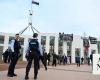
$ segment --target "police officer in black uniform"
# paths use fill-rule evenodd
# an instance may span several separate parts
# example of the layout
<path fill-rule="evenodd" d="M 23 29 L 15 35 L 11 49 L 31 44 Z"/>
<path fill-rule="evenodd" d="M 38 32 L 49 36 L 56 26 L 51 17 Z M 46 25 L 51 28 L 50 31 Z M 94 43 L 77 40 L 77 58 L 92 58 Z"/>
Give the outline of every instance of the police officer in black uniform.
<path fill-rule="evenodd" d="M 38 34 L 36 33 L 33 34 L 33 39 L 30 40 L 26 50 L 26 58 L 28 62 L 27 66 L 26 67 L 26 71 L 25 80 L 29 79 L 29 75 L 28 77 L 29 73 L 32 63 L 33 59 L 34 61 L 34 80 L 38 79 L 37 78 L 38 71 L 39 67 L 39 60 L 40 52 L 39 48 L 40 50 L 39 45 L 38 38 L 37 40 Z"/>
<path fill-rule="evenodd" d="M 7 76 L 10 77 L 16 76 L 18 75 L 14 73 L 14 70 L 16 65 L 19 58 L 21 46 L 19 42 L 19 34 L 16 34 L 15 37 L 15 39 L 11 41 L 11 48 L 12 52 L 11 57 L 11 61 L 8 69 L 8 73 Z"/>

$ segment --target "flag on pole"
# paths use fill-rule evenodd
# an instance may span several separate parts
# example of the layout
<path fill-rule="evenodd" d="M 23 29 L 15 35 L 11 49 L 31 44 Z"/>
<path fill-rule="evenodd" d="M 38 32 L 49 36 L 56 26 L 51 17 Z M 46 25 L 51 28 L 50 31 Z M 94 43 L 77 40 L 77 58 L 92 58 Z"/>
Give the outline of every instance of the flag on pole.
<path fill-rule="evenodd" d="M 37 2 L 33 0 L 32 0 L 32 4 L 40 5 L 39 4 L 39 2 Z"/>

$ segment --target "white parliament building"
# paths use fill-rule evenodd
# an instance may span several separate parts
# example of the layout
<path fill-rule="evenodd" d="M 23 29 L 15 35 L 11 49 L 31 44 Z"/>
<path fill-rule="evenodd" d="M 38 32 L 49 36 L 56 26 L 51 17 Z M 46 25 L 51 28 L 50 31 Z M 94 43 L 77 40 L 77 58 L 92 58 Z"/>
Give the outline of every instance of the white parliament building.
<path fill-rule="evenodd" d="M 65 54 L 66 56 L 70 56 L 71 58 L 71 63 L 75 63 L 75 58 L 78 54 L 81 58 L 82 57 L 86 58 L 87 57 L 93 52 L 97 54 L 100 53 L 100 41 L 97 37 L 97 40 L 95 44 L 92 44 L 89 39 L 87 50 L 85 50 L 83 39 L 86 38 L 81 36 L 71 34 L 65 34 L 63 38 L 65 39 L 61 39 L 60 39 L 59 35 L 61 34 L 61 35 L 64 33 L 60 34 L 62 33 L 58 34 L 60 33 L 39 33 L 38 39 L 45 48 L 46 52 L 49 53 L 55 52 L 57 54 Z M 13 38 L 14 39 L 15 34 L 8 33 L 4 33 L 0 32 L 0 60 L 2 60 L 2 53 L 7 49 L 10 44 L 10 42 Z M 29 39 L 33 38 L 31 37 L 33 36 L 25 35 L 21 35 L 21 39 L 20 39 L 22 47 L 21 52 L 23 56 L 22 56 L 20 60 L 25 60 L 25 50 L 26 46 L 28 43 Z M 68 37 L 69 36 L 71 36 L 72 35 L 72 37 Z M 62 36 L 60 37 L 62 38 Z M 66 35 L 67 37 L 65 37 Z"/>

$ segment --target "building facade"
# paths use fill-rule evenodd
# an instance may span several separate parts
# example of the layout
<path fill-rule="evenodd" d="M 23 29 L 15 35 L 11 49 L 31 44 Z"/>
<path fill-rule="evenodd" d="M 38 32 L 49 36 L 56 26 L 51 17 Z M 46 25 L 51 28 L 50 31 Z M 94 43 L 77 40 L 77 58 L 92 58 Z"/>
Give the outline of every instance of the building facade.
<path fill-rule="evenodd" d="M 82 37 L 77 35 L 72 35 L 72 40 L 69 36 L 68 38 L 69 35 L 65 35 L 68 36 L 64 38 L 64 35 L 62 40 L 61 37 L 60 39 L 59 33 L 39 33 L 39 35 L 38 39 L 41 44 L 42 44 L 45 49 L 47 53 L 51 53 L 55 52 L 57 54 L 63 54 L 61 55 L 65 54 L 67 56 L 71 58 L 71 63 L 75 63 L 75 58 L 78 56 L 86 58 L 89 57 L 92 52 L 96 53 L 96 54 L 100 53 L 100 40 L 98 39 L 97 38 L 97 43 L 95 44 L 91 44 L 89 40 L 89 44 L 88 48 L 85 48 L 84 46 L 84 42 Z M 2 60 L 2 53 L 10 46 L 10 42 L 13 38 L 14 39 L 15 34 L 5 33 L 0 33 L 0 60 Z M 21 48 L 22 58 L 21 56 L 20 60 L 26 60 L 25 57 L 25 49 L 28 43 L 28 41 L 33 37 L 29 35 L 21 35 L 20 44 L 21 42 L 22 50 Z"/>

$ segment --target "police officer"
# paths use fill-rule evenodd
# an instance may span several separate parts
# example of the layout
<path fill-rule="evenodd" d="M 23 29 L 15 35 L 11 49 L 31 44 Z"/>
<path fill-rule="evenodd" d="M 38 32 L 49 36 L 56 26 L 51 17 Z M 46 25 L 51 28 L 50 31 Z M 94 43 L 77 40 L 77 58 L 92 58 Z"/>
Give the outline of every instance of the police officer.
<path fill-rule="evenodd" d="M 38 34 L 36 33 L 33 34 L 33 39 L 30 40 L 28 45 L 26 49 L 26 58 L 28 62 L 27 66 L 26 67 L 26 71 L 25 80 L 29 79 L 29 75 L 28 77 L 30 69 L 32 64 L 33 58 L 34 60 L 34 79 L 36 80 L 37 78 L 38 71 L 39 67 L 39 59 L 41 52 L 39 49 L 40 49 L 39 45 L 40 45 L 37 38 L 38 36 Z"/>
<path fill-rule="evenodd" d="M 16 76 L 18 75 L 14 73 L 14 70 L 18 60 L 20 53 L 21 46 L 19 42 L 19 34 L 16 34 L 15 37 L 15 39 L 11 41 L 11 48 L 12 52 L 11 57 L 11 62 L 8 69 L 8 73 L 7 76 L 10 77 Z"/>

